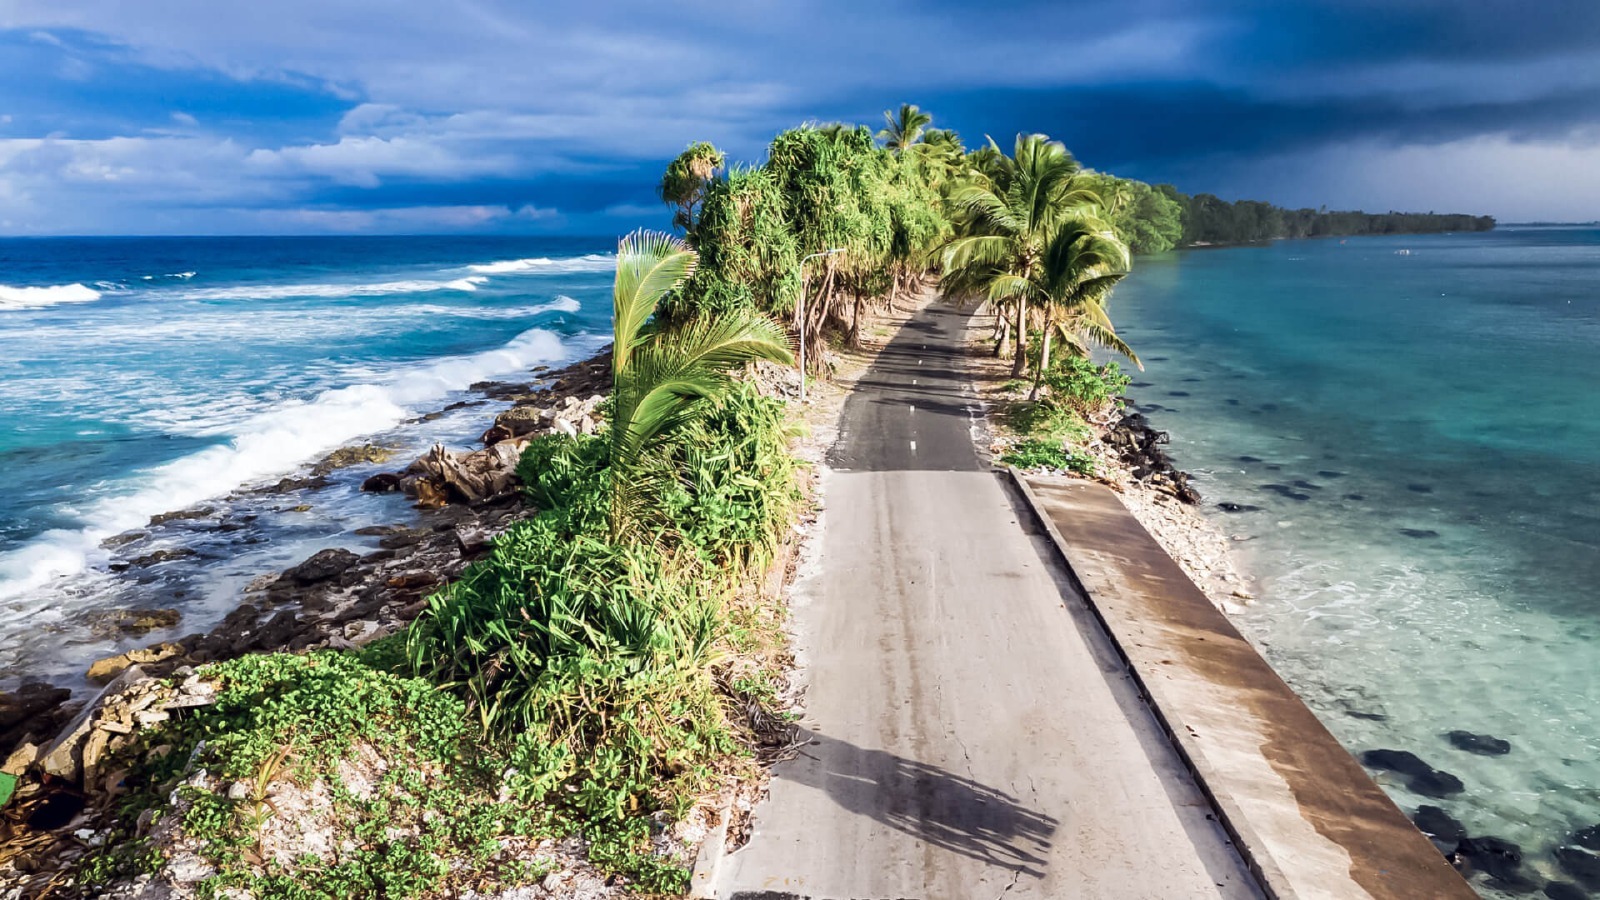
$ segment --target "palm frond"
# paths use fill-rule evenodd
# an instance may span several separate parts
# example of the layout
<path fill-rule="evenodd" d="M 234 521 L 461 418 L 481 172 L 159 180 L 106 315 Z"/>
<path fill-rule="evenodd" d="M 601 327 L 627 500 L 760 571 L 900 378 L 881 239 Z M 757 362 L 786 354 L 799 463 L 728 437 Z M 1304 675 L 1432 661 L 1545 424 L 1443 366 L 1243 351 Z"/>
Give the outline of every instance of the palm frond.
<path fill-rule="evenodd" d="M 620 372 L 627 367 L 629 358 L 640 340 L 643 327 L 653 314 L 662 297 L 693 274 L 698 256 L 681 240 L 668 234 L 639 230 L 619 241 L 614 289 L 614 343 L 613 372 Z"/>

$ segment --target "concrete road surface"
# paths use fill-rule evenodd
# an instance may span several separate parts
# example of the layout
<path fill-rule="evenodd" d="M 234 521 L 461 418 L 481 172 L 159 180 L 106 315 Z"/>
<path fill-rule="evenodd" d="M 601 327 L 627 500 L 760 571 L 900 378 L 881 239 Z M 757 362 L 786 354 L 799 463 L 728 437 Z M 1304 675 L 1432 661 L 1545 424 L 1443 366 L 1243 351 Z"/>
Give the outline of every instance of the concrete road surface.
<path fill-rule="evenodd" d="M 936 304 L 913 318 L 847 400 L 840 439 L 830 455 L 821 573 L 796 601 L 795 616 L 809 681 L 804 724 L 812 743 L 776 771 L 769 800 L 755 812 L 752 842 L 722 862 L 716 895 L 744 900 L 879 898 L 1146 898 L 1257 897 L 1257 888 L 1087 611 L 1073 596 L 1049 548 L 1020 513 L 1010 489 L 979 460 L 971 435 L 976 413 L 963 364 L 964 314 Z"/>

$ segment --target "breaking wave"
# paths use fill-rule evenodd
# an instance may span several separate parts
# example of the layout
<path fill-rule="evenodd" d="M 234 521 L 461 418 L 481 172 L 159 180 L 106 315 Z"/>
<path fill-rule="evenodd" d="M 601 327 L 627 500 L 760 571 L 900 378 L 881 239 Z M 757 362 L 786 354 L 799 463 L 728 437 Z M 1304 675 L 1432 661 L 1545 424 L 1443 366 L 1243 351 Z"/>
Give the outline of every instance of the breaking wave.
<path fill-rule="evenodd" d="M 79 303 L 96 301 L 103 295 L 99 291 L 79 283 L 65 285 L 30 287 L 14 287 L 0 284 L 0 310 L 9 310 L 43 308 L 65 303 Z"/>
<path fill-rule="evenodd" d="M 588 254 L 580 257 L 554 259 L 542 257 L 500 261 L 470 265 L 466 267 L 472 271 L 487 275 L 502 274 L 533 273 L 603 272 L 612 269 L 616 264 L 614 256 L 605 254 Z"/>
<path fill-rule="evenodd" d="M 479 381 L 566 359 L 572 352 L 555 333 L 532 328 L 498 349 L 462 356 L 444 358 L 413 367 L 376 382 L 326 390 L 309 400 L 284 402 L 257 413 L 233 427 L 231 440 L 134 475 L 127 491 L 93 504 L 83 511 L 80 528 L 48 531 L 16 550 L 0 555 L 0 600 L 38 590 L 63 577 L 77 574 L 108 558 L 99 545 L 105 538 L 145 524 L 152 515 L 185 507 L 282 474 L 357 437 L 391 428 L 421 408 Z"/>

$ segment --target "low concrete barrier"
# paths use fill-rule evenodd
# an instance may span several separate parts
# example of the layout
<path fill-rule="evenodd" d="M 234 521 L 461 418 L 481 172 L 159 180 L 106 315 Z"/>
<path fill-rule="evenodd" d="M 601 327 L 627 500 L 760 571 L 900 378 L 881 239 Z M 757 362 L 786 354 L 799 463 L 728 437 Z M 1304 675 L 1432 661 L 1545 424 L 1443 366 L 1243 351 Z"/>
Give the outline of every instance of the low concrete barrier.
<path fill-rule="evenodd" d="M 1274 898 L 1376 898 L 1380 900 L 1471 898 L 1478 896 L 1250 644 L 1105 486 L 1073 479 L 1025 476 L 1011 469 L 1014 483 L 1062 558 L 1078 590 L 1123 657 L 1161 723 L 1266 894 Z"/>

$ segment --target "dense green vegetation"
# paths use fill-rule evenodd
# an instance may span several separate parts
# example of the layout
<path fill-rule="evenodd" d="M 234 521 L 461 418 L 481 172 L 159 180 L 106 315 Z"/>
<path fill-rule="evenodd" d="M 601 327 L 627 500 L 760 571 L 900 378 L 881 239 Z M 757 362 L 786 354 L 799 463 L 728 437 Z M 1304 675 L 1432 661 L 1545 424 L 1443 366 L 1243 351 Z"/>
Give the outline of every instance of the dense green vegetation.
<path fill-rule="evenodd" d="M 1245 200 L 1230 203 L 1210 194 L 1184 195 L 1170 185 L 1159 185 L 1154 189 L 1181 208 L 1181 244 L 1237 243 L 1285 238 L 1486 231 L 1494 229 L 1496 223 L 1494 217 L 1448 214 L 1391 212 L 1378 214 L 1360 212 L 1281 208 L 1265 202 Z"/>
<path fill-rule="evenodd" d="M 433 597 L 408 631 L 354 654 L 267 655 L 213 666 L 205 676 L 221 686 L 218 703 L 146 733 L 128 761 L 136 791 L 123 809 L 118 840 L 81 870 L 88 885 L 158 866 L 137 819 L 146 809 L 181 815 L 181 829 L 219 874 L 206 885 L 211 897 L 239 887 L 260 898 L 415 897 L 528 883 L 543 876 L 548 861 L 526 852 L 540 838 L 581 834 L 593 864 L 626 876 L 646 892 L 679 892 L 687 886 L 687 865 L 656 853 L 651 840 L 743 762 L 750 706 L 770 700 L 782 672 L 765 670 L 780 622 L 747 596 L 798 508 L 800 497 L 785 405 L 728 373 L 756 358 L 792 364 L 781 329 L 751 310 L 664 324 L 653 321 L 658 301 L 694 271 L 695 253 L 667 236 L 638 234 L 621 242 L 614 293 L 616 334 L 608 427 L 599 436 L 543 436 L 528 445 L 518 471 L 535 510 L 496 539 L 490 554 Z M 266 854 L 270 785 L 285 777 L 323 796 L 314 823 L 355 849 L 285 861 Z M 184 782 L 198 764 L 211 773 L 212 785 Z"/>

